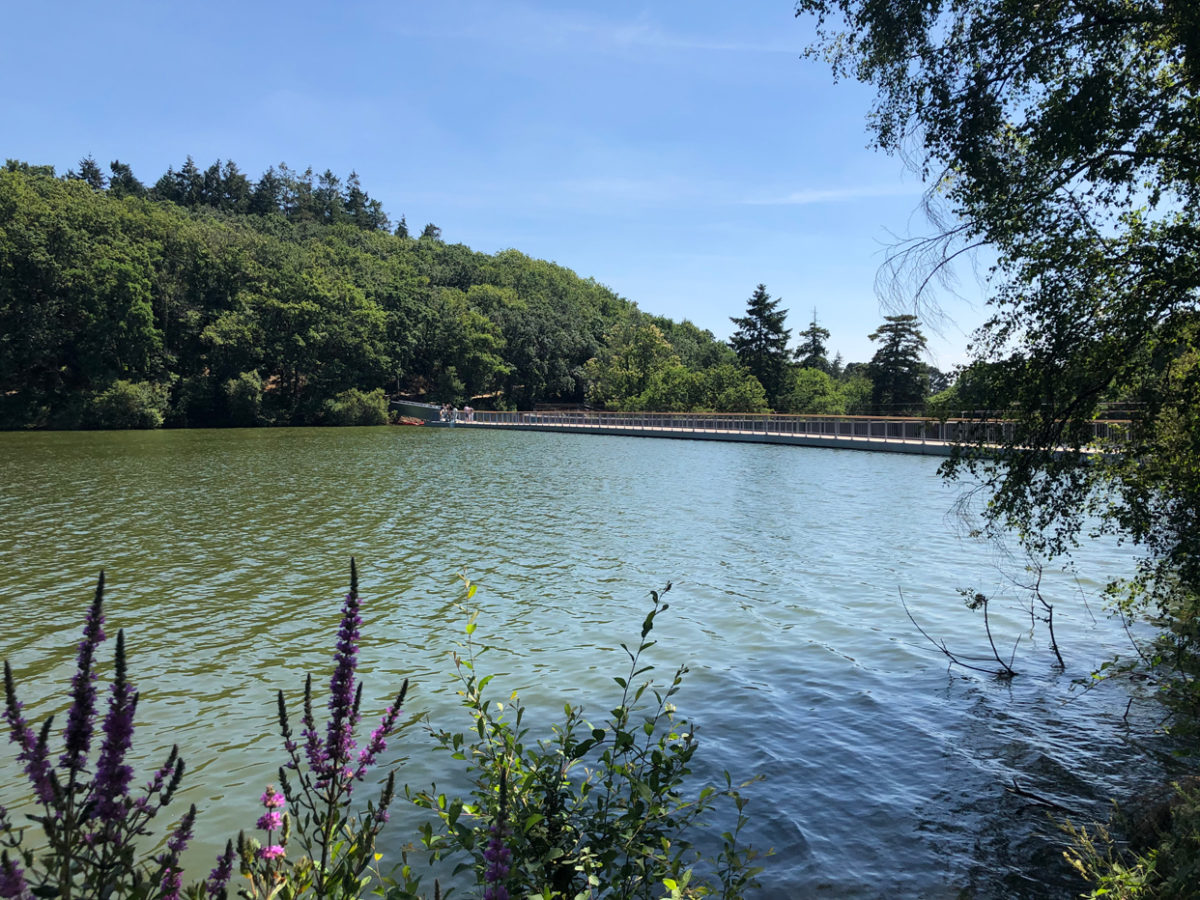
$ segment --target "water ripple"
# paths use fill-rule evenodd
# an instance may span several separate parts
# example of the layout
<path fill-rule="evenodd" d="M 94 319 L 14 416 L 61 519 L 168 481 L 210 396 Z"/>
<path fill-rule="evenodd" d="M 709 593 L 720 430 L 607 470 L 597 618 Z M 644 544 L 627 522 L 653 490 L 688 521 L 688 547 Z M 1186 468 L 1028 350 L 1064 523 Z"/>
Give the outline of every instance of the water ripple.
<path fill-rule="evenodd" d="M 1024 675 L 1009 685 L 951 670 L 911 627 L 899 596 L 928 630 L 968 653 L 981 649 L 978 615 L 965 610 L 956 590 L 968 586 L 998 593 L 992 626 L 1010 642 L 1029 628 L 1004 561 L 988 548 L 961 538 L 947 514 L 952 498 L 929 459 L 800 448 L 566 435 L 385 428 L 372 429 L 0 435 L 0 600 L 5 614 L 0 653 L 13 663 L 29 712 L 40 716 L 59 709 L 86 603 L 101 567 L 109 573 L 109 627 L 128 630 L 132 678 L 143 687 L 138 746 L 143 769 L 178 741 L 190 765 L 186 798 L 206 808 L 193 861 L 198 871 L 229 834 L 253 822 L 255 800 L 279 763 L 273 696 L 281 688 L 295 707 L 305 672 L 324 682 L 350 557 L 357 557 L 366 604 L 361 673 L 367 684 L 364 708 L 377 716 L 402 678 L 413 679 L 409 714 L 462 728 L 448 654 L 464 638 L 459 571 L 478 582 L 479 637 L 495 646 L 484 661 L 529 703 L 531 719 L 546 721 L 569 699 L 602 716 L 625 658 L 619 644 L 635 639 L 652 590 L 674 581 L 651 658 L 662 678 L 681 661 L 692 666 L 678 705 L 699 722 L 702 777 L 759 774 L 765 780 L 750 787 L 753 842 L 779 851 L 767 864 L 767 896 L 1066 897 L 1073 893 L 1052 826 L 1003 788 L 1013 777 L 1072 806 L 1102 815 L 1109 795 L 1160 774 L 1118 728 L 1127 698 L 1114 689 L 1071 693 L 1069 683 L 1125 644 L 1120 630 L 1079 600 L 1128 564 L 1114 547 L 1084 547 L 1079 578 L 1049 571 L 1042 587 L 1053 600 L 1069 671 L 1056 676 L 1045 643 L 1023 639 L 1017 652 Z M 410 783 L 446 782 L 446 760 L 424 754 L 419 727 L 394 752 Z M 0 763 L 0 790 L 9 806 L 20 773 L 8 759 Z M 1031 881 L 1029 859 L 1044 869 Z"/>

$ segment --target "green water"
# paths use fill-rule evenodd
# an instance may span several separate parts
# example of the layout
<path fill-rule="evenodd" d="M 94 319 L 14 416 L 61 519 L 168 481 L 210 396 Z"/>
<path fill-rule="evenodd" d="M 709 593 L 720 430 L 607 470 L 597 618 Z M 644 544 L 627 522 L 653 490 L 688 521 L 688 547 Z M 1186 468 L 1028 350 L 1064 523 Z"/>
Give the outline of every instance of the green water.
<path fill-rule="evenodd" d="M 282 759 L 274 726 L 274 691 L 296 696 L 306 671 L 325 682 L 351 555 L 358 559 L 365 620 L 361 667 L 370 719 L 378 715 L 404 676 L 413 680 L 407 714 L 465 728 L 450 678 L 449 653 L 463 632 L 459 571 L 479 582 L 480 636 L 498 648 L 489 656 L 503 690 L 518 688 L 537 715 L 580 700 L 601 713 L 623 656 L 618 643 L 635 637 L 651 590 L 673 580 L 672 610 L 660 620 L 656 662 L 666 671 L 685 660 L 693 667 L 678 705 L 701 723 L 701 776 L 762 774 L 766 781 L 752 789 L 753 842 L 775 848 L 763 896 L 988 896 L 1071 896 L 1053 824 L 1002 789 L 1016 775 L 1027 786 L 1103 816 L 1108 797 L 1158 773 L 1120 727 L 1127 698 L 1118 688 L 1081 694 L 1068 688 L 1126 640 L 1100 613 L 1094 594 L 1127 561 L 1113 547 L 1084 547 L 1077 576 L 1046 575 L 1069 670 L 1055 673 L 1044 640 L 1023 639 L 1016 658 L 1025 674 L 1010 684 L 954 671 L 915 634 L 898 600 L 900 590 L 926 628 L 956 647 L 980 650 L 979 620 L 962 607 L 955 589 L 972 585 L 1017 600 L 1010 576 L 1021 567 L 960 534 L 933 459 L 885 454 L 628 438 L 409 428 L 108 433 L 0 433 L 0 651 L 12 664 L 31 715 L 57 710 L 70 678 L 82 617 L 99 569 L 108 572 L 108 629 L 126 628 L 133 678 L 143 690 L 136 747 L 144 767 L 176 741 L 190 766 L 181 800 L 202 807 L 192 874 L 199 876 L 226 837 L 254 824 L 256 799 Z M 428 755 L 416 730 L 388 751 L 409 783 L 445 782 L 450 761 Z M 24 794 L 18 768 L 0 761 L 0 803 L 19 809 Z M 1028 614 L 1002 603 L 992 624 L 1010 640 L 1029 626 Z M 411 838 L 399 813 L 391 848 Z"/>

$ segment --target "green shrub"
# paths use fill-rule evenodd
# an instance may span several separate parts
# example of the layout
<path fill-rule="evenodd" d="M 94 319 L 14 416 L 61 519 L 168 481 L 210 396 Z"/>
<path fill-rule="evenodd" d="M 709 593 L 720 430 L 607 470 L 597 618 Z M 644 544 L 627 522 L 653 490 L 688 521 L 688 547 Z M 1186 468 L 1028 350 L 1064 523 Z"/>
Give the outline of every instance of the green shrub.
<path fill-rule="evenodd" d="M 262 406 L 263 398 L 263 381 L 257 370 L 240 373 L 237 377 L 226 382 L 224 386 L 229 422 L 235 426 L 250 427 L 263 424 Z"/>
<path fill-rule="evenodd" d="M 325 401 L 321 420 L 323 424 L 341 426 L 366 426 L 388 424 L 388 406 L 387 399 L 382 388 L 378 388 L 368 393 L 353 389 L 337 394 L 334 398 Z"/>
<path fill-rule="evenodd" d="M 434 859 L 465 854 L 473 859 L 478 882 L 491 885 L 498 856 L 503 856 L 503 896 L 652 898 L 664 895 L 739 898 L 757 881 L 756 851 L 738 844 L 745 803 L 726 772 L 724 788 L 693 788 L 690 763 L 697 749 L 694 723 L 677 716 L 672 702 L 688 669 L 679 666 L 664 692 L 644 676 L 653 669 L 644 655 L 657 642 L 649 638 L 657 616 L 669 607 L 662 599 L 655 591 L 635 650 L 621 644 L 630 661 L 627 674 L 612 678 L 620 692 L 615 707 L 600 699 L 606 720 L 593 724 L 585 719 L 583 708 L 565 704 L 565 718 L 553 727 L 551 737 L 534 741 L 524 723 L 525 709 L 514 692 L 504 704 L 484 696 L 492 676 L 480 676 L 475 667 L 485 650 L 471 643 L 477 614 L 469 614 L 463 655 L 455 654 L 463 703 L 474 723 L 469 733 L 431 728 L 442 749 L 466 763 L 474 788 L 470 798 L 449 798 L 432 790 L 409 795 L 418 806 L 436 812 L 442 827 L 425 826 L 424 842 Z M 723 848 L 707 858 L 691 843 L 717 801 L 728 800 L 736 809 L 736 825 L 722 835 Z M 698 876 L 697 862 L 707 866 L 709 878 Z M 468 600 L 475 589 L 467 580 Z"/>
<path fill-rule="evenodd" d="M 176 747 L 141 788 L 131 765 L 139 693 L 127 671 L 124 632 L 118 629 L 110 689 L 98 691 L 98 652 L 105 639 L 104 578 L 101 574 L 86 620 L 59 753 L 51 717 L 39 729 L 24 716 L 15 673 L 5 660 L 3 720 L 29 782 L 33 829 L 0 805 L 0 897 L 28 900 L 55 897 L 89 900 L 228 900 L 235 870 L 242 876 L 235 894 L 245 900 L 361 900 L 371 894 L 397 900 L 429 897 L 421 884 L 425 871 L 410 866 L 411 844 L 389 870 L 377 849 L 397 783 L 389 770 L 377 795 L 363 802 L 361 783 L 372 782 L 394 735 L 400 734 L 407 680 L 363 742 L 362 684 L 356 675 L 363 607 L 352 559 L 349 591 L 343 603 L 327 703 L 318 700 L 310 674 L 293 713 L 282 690 L 275 699 L 285 756 L 276 787 L 267 784 L 258 821 L 227 842 L 208 878 L 185 888 L 181 857 L 192 838 L 198 811 L 194 804 L 160 837 L 150 834 L 151 819 L 163 819 L 185 772 Z M 680 667 L 663 693 L 645 677 L 654 619 L 668 607 L 655 592 L 635 650 L 627 649 L 629 672 L 614 679 L 621 699 L 598 726 L 584 721 L 582 708 L 566 705 L 565 719 L 544 740 L 529 740 L 516 694 L 500 707 L 483 699 L 490 677 L 476 677 L 477 652 L 468 641 L 465 656 L 455 656 L 464 703 L 474 723 L 468 733 L 435 731 L 441 745 L 466 762 L 476 788 L 470 800 L 447 799 L 433 791 L 406 794 L 439 815 L 442 829 L 426 823 L 421 838 L 432 859 L 466 859 L 456 871 L 472 871 L 485 900 L 530 897 L 690 898 L 710 895 L 736 900 L 756 883 L 755 853 L 737 843 L 746 804 L 726 774 L 724 787 L 693 787 L 688 775 L 697 746 L 692 723 L 677 716 L 672 703 L 687 669 Z M 737 816 L 703 873 L 692 865 L 704 859 L 691 843 L 715 801 L 732 801 Z M 473 613 L 466 623 L 468 637 L 476 630 Z M 319 709 L 328 709 L 328 721 L 318 722 Z"/>
<path fill-rule="evenodd" d="M 168 405 L 168 389 L 166 385 L 149 382 L 132 382 L 119 379 L 103 391 L 90 397 L 85 408 L 84 421 L 88 427 L 99 429 L 151 429 L 161 427 Z"/>
<path fill-rule="evenodd" d="M 1090 898 L 1115 898 L 1119 900 L 1179 900 L 1196 897 L 1200 883 L 1200 779 L 1174 784 L 1170 796 L 1151 802 L 1137 815 L 1117 814 L 1115 826 L 1126 840 L 1119 845 L 1108 827 L 1099 824 L 1090 830 L 1068 824 L 1063 828 L 1071 836 L 1071 848 L 1064 853 L 1068 861 L 1093 887 L 1086 896 Z"/>

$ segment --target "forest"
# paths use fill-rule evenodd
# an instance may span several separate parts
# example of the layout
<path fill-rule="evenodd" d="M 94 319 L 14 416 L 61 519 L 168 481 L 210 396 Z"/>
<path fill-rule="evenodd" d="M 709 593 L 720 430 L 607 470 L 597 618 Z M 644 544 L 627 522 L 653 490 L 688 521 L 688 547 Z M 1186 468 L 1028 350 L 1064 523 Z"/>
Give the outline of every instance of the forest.
<path fill-rule="evenodd" d="M 123 162 L 112 161 L 107 176 L 90 156 L 63 176 L 48 167 L 10 160 L 0 172 L 0 428 L 120 428 L 384 423 L 389 396 L 490 408 L 529 409 L 541 403 L 584 404 L 613 409 L 809 412 L 813 413 L 920 412 L 926 396 L 945 386 L 944 378 L 918 361 L 924 340 L 913 317 L 890 317 L 881 330 L 881 351 L 871 363 L 847 364 L 825 358 L 827 333 L 814 318 L 798 349 L 789 349 L 781 311 L 760 284 L 729 344 L 694 325 L 647 314 L 597 281 L 511 249 L 488 255 L 447 241 L 433 222 L 413 236 L 404 217 L 394 224 L 357 178 L 277 166 L 252 181 L 230 160 L 202 169 L 190 158 L 147 186 Z"/>

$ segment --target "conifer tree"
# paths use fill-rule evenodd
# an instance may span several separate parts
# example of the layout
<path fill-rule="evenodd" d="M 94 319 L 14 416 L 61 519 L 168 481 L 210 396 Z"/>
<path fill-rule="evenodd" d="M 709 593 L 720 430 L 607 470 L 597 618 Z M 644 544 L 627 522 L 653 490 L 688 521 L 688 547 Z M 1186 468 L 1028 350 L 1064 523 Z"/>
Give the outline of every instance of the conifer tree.
<path fill-rule="evenodd" d="M 85 182 L 96 191 L 103 191 L 107 185 L 107 179 L 93 157 L 89 155 L 80 160 L 78 173 L 72 171 L 68 173 L 67 178 L 81 180 Z"/>
<path fill-rule="evenodd" d="M 115 197 L 128 196 L 144 197 L 147 191 L 146 186 L 134 176 L 130 166 L 117 160 L 113 160 L 110 164 L 112 176 L 109 182 L 109 193 Z"/>
<path fill-rule="evenodd" d="M 730 317 L 737 329 L 730 339 L 730 344 L 742 365 L 760 381 L 772 406 L 776 404 L 784 387 L 788 361 L 787 346 L 791 330 L 784 327 L 787 310 L 778 308 L 782 298 L 772 300 L 763 283 L 759 284 L 749 300 L 745 317 Z"/>
<path fill-rule="evenodd" d="M 831 375 L 831 368 L 827 355 L 827 342 L 830 336 L 830 332 L 818 324 L 817 312 L 814 307 L 812 319 L 807 329 L 799 334 L 800 342 L 796 350 L 796 357 L 801 368 L 814 368 Z"/>
<path fill-rule="evenodd" d="M 872 383 L 872 404 L 878 414 L 901 415 L 912 412 L 921 405 L 927 392 L 926 368 L 920 360 L 920 354 L 927 344 L 920 330 L 918 317 L 912 315 L 885 316 L 885 323 L 868 337 L 881 344 L 868 365 L 868 375 Z"/>

